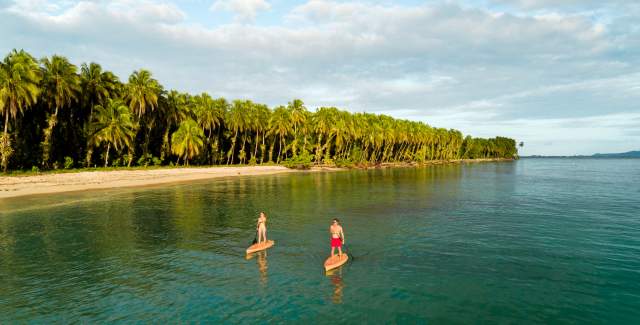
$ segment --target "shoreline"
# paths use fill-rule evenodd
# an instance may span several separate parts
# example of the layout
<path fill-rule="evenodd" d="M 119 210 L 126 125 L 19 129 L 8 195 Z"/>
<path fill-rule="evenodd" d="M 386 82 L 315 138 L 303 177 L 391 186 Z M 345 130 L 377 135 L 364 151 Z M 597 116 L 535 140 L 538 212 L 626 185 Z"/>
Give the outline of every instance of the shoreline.
<path fill-rule="evenodd" d="M 322 166 L 313 167 L 308 170 L 298 170 L 276 165 L 268 166 L 231 166 L 171 168 L 98 171 L 84 171 L 57 173 L 45 173 L 37 175 L 19 176 L 0 176 L 0 199 L 37 195 L 92 190 L 147 186 L 228 177 L 268 175 L 286 173 L 333 171 L 349 170 L 349 168 Z M 446 161 L 430 161 L 422 163 L 388 163 L 371 166 L 355 166 L 354 169 L 401 168 L 416 167 L 434 165 L 510 161 L 514 159 L 461 159 Z"/>

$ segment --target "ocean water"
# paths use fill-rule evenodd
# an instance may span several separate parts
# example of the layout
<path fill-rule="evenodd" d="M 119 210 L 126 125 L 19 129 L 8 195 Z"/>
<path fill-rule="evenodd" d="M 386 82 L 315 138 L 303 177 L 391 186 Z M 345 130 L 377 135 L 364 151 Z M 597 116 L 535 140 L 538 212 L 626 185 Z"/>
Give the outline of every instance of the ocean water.
<path fill-rule="evenodd" d="M 585 323 L 640 324 L 640 159 L 524 159 L 512 162 L 433 166 L 418 168 L 292 174 L 224 179 L 149 187 L 61 194 L 0 200 L 0 323 L 136 322 L 317 323 Z M 342 219 L 351 262 L 327 275 L 322 264 L 330 252 L 328 229 L 332 216 Z M 244 251 L 253 239 L 258 211 L 268 213 L 268 236 L 277 243 L 268 252 L 246 257 Z"/>

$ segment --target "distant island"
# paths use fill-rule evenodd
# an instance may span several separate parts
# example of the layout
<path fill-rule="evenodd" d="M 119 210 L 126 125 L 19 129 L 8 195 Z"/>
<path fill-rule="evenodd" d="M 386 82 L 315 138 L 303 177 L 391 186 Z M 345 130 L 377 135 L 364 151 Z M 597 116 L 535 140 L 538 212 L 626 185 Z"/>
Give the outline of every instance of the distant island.
<path fill-rule="evenodd" d="M 596 153 L 597 154 L 592 155 L 592 157 L 605 158 L 640 158 L 640 150 L 638 151 L 632 151 L 621 153 L 608 153 L 604 154 Z"/>
<path fill-rule="evenodd" d="M 622 153 L 598 153 L 591 155 L 584 155 L 562 156 L 549 156 L 541 155 L 521 156 L 521 158 L 640 158 L 640 150 L 638 151 L 630 151 Z"/>

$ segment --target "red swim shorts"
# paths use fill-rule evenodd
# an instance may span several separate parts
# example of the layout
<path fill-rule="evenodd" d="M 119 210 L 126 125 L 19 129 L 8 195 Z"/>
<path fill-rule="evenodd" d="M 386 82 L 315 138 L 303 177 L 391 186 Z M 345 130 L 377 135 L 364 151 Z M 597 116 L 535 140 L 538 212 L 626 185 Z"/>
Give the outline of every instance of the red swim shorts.
<path fill-rule="evenodd" d="M 341 238 L 331 238 L 331 247 L 340 247 L 342 246 L 342 242 Z"/>

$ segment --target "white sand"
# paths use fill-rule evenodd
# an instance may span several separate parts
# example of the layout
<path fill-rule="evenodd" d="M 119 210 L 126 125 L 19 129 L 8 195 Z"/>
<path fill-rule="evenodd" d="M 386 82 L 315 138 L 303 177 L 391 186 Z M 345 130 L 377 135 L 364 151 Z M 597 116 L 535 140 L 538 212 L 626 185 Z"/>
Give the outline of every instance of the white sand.
<path fill-rule="evenodd" d="M 0 176 L 0 198 L 6 198 L 30 195 L 113 188 L 152 185 L 175 182 L 209 179 L 223 177 L 259 175 L 293 172 L 297 171 L 281 166 L 247 166 L 243 167 L 225 167 L 191 168 L 155 169 L 143 170 L 90 171 L 71 173 L 45 174 L 30 176 Z"/>

